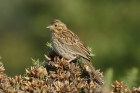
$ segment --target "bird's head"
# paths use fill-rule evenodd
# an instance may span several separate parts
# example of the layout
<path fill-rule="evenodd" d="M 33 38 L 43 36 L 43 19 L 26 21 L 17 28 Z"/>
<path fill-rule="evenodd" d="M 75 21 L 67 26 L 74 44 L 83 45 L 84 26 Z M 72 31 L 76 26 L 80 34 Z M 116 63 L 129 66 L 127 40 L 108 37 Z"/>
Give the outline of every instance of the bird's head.
<path fill-rule="evenodd" d="M 65 24 L 59 20 L 57 19 L 55 19 L 55 20 L 51 22 L 49 26 L 45 27 L 48 28 L 53 32 L 56 33 L 60 33 L 64 31 L 66 31 L 67 28 Z"/>

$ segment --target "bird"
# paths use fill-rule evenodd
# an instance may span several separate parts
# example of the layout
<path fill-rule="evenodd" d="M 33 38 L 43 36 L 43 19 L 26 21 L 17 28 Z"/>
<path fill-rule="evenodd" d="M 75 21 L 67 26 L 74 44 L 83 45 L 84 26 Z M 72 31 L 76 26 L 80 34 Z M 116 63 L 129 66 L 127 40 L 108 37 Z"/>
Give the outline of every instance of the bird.
<path fill-rule="evenodd" d="M 78 58 L 80 58 L 84 61 L 82 62 L 87 65 L 89 69 L 89 73 L 93 73 L 95 78 L 97 79 L 99 83 L 102 83 L 102 81 L 95 69 L 92 65 L 91 60 L 91 54 L 89 50 L 83 43 L 79 38 L 77 35 L 67 28 L 66 24 L 65 24 L 61 21 L 58 19 L 56 19 L 52 21 L 49 26 L 45 27 L 48 28 L 49 28 L 51 32 L 51 44 L 54 51 L 59 55 L 63 57 L 69 61 L 67 62 L 72 62 L 70 61 L 74 60 Z"/>

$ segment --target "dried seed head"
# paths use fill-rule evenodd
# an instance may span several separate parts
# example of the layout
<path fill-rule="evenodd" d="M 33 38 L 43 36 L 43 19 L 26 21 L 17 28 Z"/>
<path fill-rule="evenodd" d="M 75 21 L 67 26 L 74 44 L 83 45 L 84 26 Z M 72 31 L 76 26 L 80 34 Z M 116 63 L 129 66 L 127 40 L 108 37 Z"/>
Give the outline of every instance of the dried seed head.
<path fill-rule="evenodd" d="M 117 81 L 115 82 L 113 83 L 115 84 L 110 85 L 114 88 L 113 89 L 112 93 L 117 93 L 118 92 L 122 93 L 126 93 L 128 89 L 126 85 L 125 87 L 123 84 L 123 82 L 119 82 Z"/>

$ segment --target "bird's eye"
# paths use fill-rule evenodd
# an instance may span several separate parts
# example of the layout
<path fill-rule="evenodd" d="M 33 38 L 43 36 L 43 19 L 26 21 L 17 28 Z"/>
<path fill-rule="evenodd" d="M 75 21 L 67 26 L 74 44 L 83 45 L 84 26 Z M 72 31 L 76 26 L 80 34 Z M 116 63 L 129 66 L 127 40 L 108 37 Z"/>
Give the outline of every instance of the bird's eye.
<path fill-rule="evenodd" d="M 57 27 L 57 24 L 53 25 L 56 27 Z"/>

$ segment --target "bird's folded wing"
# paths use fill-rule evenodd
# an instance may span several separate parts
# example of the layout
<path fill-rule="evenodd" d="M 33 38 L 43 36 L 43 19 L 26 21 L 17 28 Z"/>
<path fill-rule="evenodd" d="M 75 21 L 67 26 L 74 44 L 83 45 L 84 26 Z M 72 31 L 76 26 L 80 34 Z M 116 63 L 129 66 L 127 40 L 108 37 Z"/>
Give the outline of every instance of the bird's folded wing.
<path fill-rule="evenodd" d="M 73 33 L 71 31 L 67 31 L 65 32 L 60 36 L 58 40 L 60 40 L 58 41 L 65 45 L 66 48 L 73 52 L 74 52 L 79 55 L 89 60 L 90 56 L 90 53 L 86 46 L 79 40 L 78 36 Z"/>

